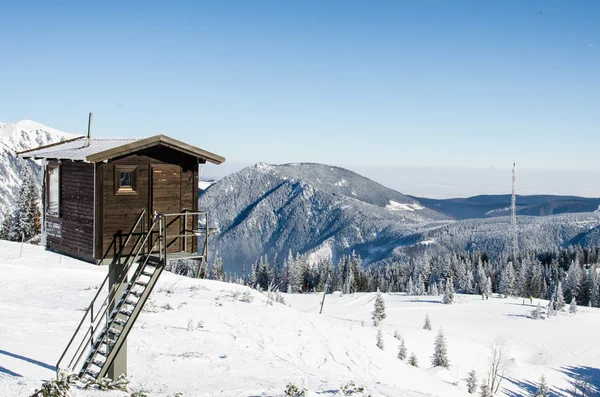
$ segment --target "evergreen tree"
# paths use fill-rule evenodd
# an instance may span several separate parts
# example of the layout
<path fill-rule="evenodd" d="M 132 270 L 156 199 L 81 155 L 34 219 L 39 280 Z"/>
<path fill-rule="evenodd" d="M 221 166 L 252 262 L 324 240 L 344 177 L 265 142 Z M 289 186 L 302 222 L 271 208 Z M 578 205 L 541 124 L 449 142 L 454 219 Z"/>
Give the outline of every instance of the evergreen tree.
<path fill-rule="evenodd" d="M 427 330 L 431 330 L 431 324 L 430 319 L 427 313 L 426 315 L 424 325 L 423 324 L 423 329 Z"/>
<path fill-rule="evenodd" d="M 375 326 L 379 326 L 380 322 L 386 318 L 385 309 L 385 304 L 382 293 L 378 290 L 377 294 L 372 315 L 373 322 Z"/>
<path fill-rule="evenodd" d="M 396 331 L 395 329 L 394 334 L 394 338 L 399 339 L 397 340 L 401 340 L 402 339 L 397 329 Z"/>
<path fill-rule="evenodd" d="M 412 353 L 409 359 L 409 363 L 411 366 L 418 367 L 418 361 L 416 355 L 413 353 Z"/>
<path fill-rule="evenodd" d="M 38 198 L 35 189 L 35 184 L 34 177 L 27 162 L 23 172 L 23 181 L 17 199 L 17 207 L 13 218 L 12 231 L 12 241 L 21 241 L 22 237 L 26 241 L 39 234 L 38 209 Z"/>
<path fill-rule="evenodd" d="M 407 295 L 411 296 L 415 295 L 415 292 L 412 277 L 409 277 L 409 279 L 407 283 Z"/>
<path fill-rule="evenodd" d="M 443 299 L 443 303 L 446 304 L 452 304 L 454 299 L 454 291 L 452 278 L 448 278 L 446 282 L 446 285 Z"/>
<path fill-rule="evenodd" d="M 260 286 L 261 290 L 265 291 L 268 290 L 271 279 L 271 275 L 270 266 L 268 259 L 269 258 L 265 255 L 260 258 L 259 262 L 257 278 L 258 285 Z"/>
<path fill-rule="evenodd" d="M 577 298 L 579 295 L 580 284 L 581 278 L 581 267 L 577 258 L 576 260 L 571 262 L 569 269 L 567 273 L 567 277 L 564 285 L 566 301 L 570 301 L 574 298 Z"/>
<path fill-rule="evenodd" d="M 596 265 L 591 265 L 588 271 L 588 280 L 589 298 L 590 306 L 595 307 L 600 307 L 600 285 Z"/>
<path fill-rule="evenodd" d="M 468 391 L 470 394 L 474 394 L 476 392 L 477 388 L 477 379 L 475 370 L 474 369 L 469 372 L 468 377 L 466 381 L 467 383 Z"/>
<path fill-rule="evenodd" d="M 209 274 L 209 278 L 213 280 L 215 280 L 224 281 L 223 262 L 221 257 L 217 251 L 213 260 L 213 262 L 211 270 Z"/>
<path fill-rule="evenodd" d="M 550 397 L 549 388 L 547 384 L 546 381 L 544 374 L 540 379 L 540 383 L 534 397 Z"/>
<path fill-rule="evenodd" d="M 487 297 L 491 297 L 492 295 L 492 284 L 491 277 L 488 276 L 487 278 L 486 285 L 486 289 L 485 294 Z"/>
<path fill-rule="evenodd" d="M 8 212 L 4 214 L 4 215 L 2 223 L 0 227 L 0 239 L 6 240 L 10 240 L 11 235 L 11 231 L 13 228 L 13 215 Z"/>
<path fill-rule="evenodd" d="M 257 282 L 258 278 L 258 264 L 259 263 L 255 262 L 251 265 L 251 268 L 249 278 L 249 286 L 252 288 L 257 288 L 258 284 Z"/>
<path fill-rule="evenodd" d="M 556 287 L 555 296 L 555 307 L 557 311 L 562 311 L 563 309 L 566 305 L 563 293 L 562 287 L 562 283 L 559 281 Z"/>
<path fill-rule="evenodd" d="M 400 338 L 400 343 L 397 357 L 401 360 L 405 360 L 407 356 L 407 349 L 403 338 Z"/>
<path fill-rule="evenodd" d="M 446 342 L 444 337 L 442 328 L 440 328 L 435 340 L 434 345 L 434 353 L 432 357 L 432 366 L 437 367 L 443 367 L 448 369 L 450 365 L 447 355 L 447 351 Z"/>
<path fill-rule="evenodd" d="M 515 287 L 515 273 L 514 268 L 512 262 L 508 262 L 501 276 L 499 292 L 505 296 L 514 296 L 516 292 Z"/>
<path fill-rule="evenodd" d="M 377 334 L 376 338 L 377 342 L 376 344 L 379 349 L 384 350 L 384 345 L 383 336 L 381 328 L 378 328 Z"/>
<path fill-rule="evenodd" d="M 570 303 L 569 310 L 569 312 L 575 314 L 577 311 L 577 303 L 575 297 L 573 297 Z"/>

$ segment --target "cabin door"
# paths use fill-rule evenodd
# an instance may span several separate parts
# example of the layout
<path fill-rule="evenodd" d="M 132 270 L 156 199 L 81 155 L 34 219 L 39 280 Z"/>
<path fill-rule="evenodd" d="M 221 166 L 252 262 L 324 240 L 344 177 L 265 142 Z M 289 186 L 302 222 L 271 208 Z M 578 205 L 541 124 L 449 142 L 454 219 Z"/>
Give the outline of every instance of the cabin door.
<path fill-rule="evenodd" d="M 180 166 L 164 165 L 152 166 L 151 209 L 151 214 L 155 213 L 172 214 L 181 212 L 181 170 Z M 182 247 L 180 247 L 180 238 L 176 237 L 181 233 L 181 221 L 179 217 L 168 217 L 167 235 L 169 236 L 167 242 L 168 252 L 180 252 Z"/>

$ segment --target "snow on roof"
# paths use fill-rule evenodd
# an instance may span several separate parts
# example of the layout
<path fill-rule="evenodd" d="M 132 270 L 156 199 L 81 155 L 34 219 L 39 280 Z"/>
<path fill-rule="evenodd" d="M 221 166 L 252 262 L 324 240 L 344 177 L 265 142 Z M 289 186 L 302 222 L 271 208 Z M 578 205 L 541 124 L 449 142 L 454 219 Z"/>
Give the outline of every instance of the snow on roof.
<path fill-rule="evenodd" d="M 22 157 L 27 158 L 65 159 L 77 161 L 86 161 L 87 156 L 93 154 L 116 148 L 142 139 L 143 138 L 92 138 L 89 146 L 86 146 L 86 137 L 83 136 L 74 140 L 61 143 L 52 146 L 44 147 L 25 152 L 21 154 Z"/>
<path fill-rule="evenodd" d="M 19 156 L 23 158 L 48 159 L 61 159 L 77 161 L 85 161 L 93 163 L 109 160 L 109 159 L 122 156 L 151 147 L 158 146 L 164 146 L 178 151 L 185 154 L 216 164 L 220 164 L 224 162 L 226 158 L 169 137 L 164 135 L 156 135 L 148 138 L 128 138 L 116 139 L 118 138 L 103 139 L 93 138 L 88 146 L 86 146 L 86 138 L 82 137 L 64 141 L 60 143 L 47 145 L 39 148 L 20 152 Z"/>

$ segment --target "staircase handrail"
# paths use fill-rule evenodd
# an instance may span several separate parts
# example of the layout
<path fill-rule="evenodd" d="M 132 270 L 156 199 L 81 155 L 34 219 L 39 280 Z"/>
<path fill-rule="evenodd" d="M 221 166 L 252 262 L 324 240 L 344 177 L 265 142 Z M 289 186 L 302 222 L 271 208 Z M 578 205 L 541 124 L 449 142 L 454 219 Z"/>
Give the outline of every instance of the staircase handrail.
<path fill-rule="evenodd" d="M 96 301 L 110 277 L 107 275 L 101 284 L 89 305 L 85 311 L 83 316 L 68 344 L 58 361 L 56 365 L 57 374 L 60 369 L 60 365 L 66 354 L 72 346 L 74 340 L 79 333 L 84 322 L 89 313 L 90 315 L 90 324 L 94 324 L 93 308 Z M 120 260 L 123 251 L 129 242 L 131 237 L 132 236 L 145 215 L 145 210 L 142 210 L 130 232 L 127 236 L 125 243 L 121 246 L 117 255 L 112 261 Z M 93 335 L 93 327 L 90 327 L 86 332 L 80 345 L 76 351 L 76 355 L 86 340 L 88 340 L 87 336 L 90 331 L 92 332 L 91 338 Z M 109 294 L 101 306 L 100 310 L 101 310 L 111 294 Z M 106 258 L 108 254 L 108 250 L 102 259 L 102 263 Z M 101 317 L 97 315 L 96 318 Z"/>

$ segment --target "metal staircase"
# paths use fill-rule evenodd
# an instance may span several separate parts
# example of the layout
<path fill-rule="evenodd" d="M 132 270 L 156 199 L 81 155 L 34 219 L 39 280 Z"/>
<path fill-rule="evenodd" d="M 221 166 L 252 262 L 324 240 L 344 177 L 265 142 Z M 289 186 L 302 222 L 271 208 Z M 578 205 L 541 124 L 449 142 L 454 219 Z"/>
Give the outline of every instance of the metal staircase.
<path fill-rule="evenodd" d="M 110 270 L 85 312 L 83 317 L 56 366 L 57 374 L 62 370 L 67 370 L 77 374 L 82 379 L 100 379 L 104 378 L 126 340 L 144 305 L 168 262 L 168 255 L 173 255 L 177 260 L 183 256 L 169 253 L 168 239 L 183 239 L 183 247 L 187 247 L 187 240 L 203 235 L 205 244 L 202 243 L 200 252 L 186 254 L 186 258 L 201 260 L 206 260 L 208 252 L 208 216 L 206 212 L 187 212 L 176 214 L 155 214 L 147 230 L 144 226 L 145 211 L 142 211 L 111 264 L 118 271 L 111 274 Z M 183 234 L 168 235 L 169 218 L 184 218 Z M 189 216 L 195 221 L 204 216 L 206 222 L 197 222 L 198 228 L 194 230 L 187 230 Z M 134 241 L 129 253 L 125 256 L 124 252 L 133 237 Z M 66 357 L 71 357 L 67 365 L 62 368 L 63 360 L 66 364 Z M 136 233 L 139 226 L 141 231 Z"/>

